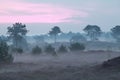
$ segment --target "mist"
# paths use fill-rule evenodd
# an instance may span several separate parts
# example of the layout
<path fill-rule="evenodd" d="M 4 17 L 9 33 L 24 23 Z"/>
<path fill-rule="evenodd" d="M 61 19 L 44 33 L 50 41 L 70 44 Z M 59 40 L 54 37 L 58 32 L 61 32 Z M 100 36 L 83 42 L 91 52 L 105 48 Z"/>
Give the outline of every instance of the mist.
<path fill-rule="evenodd" d="M 58 1 L 52 0 L 14 0 L 8 1 L 10 0 L 0 0 L 0 58 L 0 80 L 120 80 L 120 71 L 119 73 L 120 67 L 120 20 L 119 15 L 120 13 L 119 6 L 120 0 L 113 0 L 107 1 L 101 0 L 80 0 L 68 1 L 62 0 Z"/>

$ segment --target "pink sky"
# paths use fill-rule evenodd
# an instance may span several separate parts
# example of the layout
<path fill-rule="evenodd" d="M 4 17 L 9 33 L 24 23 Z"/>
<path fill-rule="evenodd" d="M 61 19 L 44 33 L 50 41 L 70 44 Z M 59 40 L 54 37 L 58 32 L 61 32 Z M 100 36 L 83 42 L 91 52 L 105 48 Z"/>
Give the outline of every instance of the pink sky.
<path fill-rule="evenodd" d="M 73 17 L 77 17 L 77 16 L 81 17 L 81 18 L 89 16 L 88 15 L 88 13 L 84 11 L 80 10 L 76 10 L 68 8 L 64 6 L 55 5 L 51 4 L 39 3 L 33 3 L 25 2 L 17 0 L 16 1 L 14 0 L 3 0 L 5 1 L 1 1 L 0 6 L 0 23 L 12 23 L 16 22 L 31 23 L 54 23 L 69 22 L 74 22 L 76 21 L 71 18 Z"/>
<path fill-rule="evenodd" d="M 102 29 L 107 31 L 111 29 L 110 28 L 116 25 L 120 25 L 120 9 L 119 11 L 120 5 L 120 0 L 0 0 L 0 34 L 6 34 L 6 31 L 5 31 L 7 27 L 15 23 L 16 22 L 20 22 L 27 25 L 28 30 L 30 30 L 32 31 L 28 33 L 31 34 L 36 34 L 45 33 L 49 31 L 52 27 L 56 25 L 62 27 L 60 28 L 65 31 L 62 32 L 72 31 L 77 32 L 82 31 L 85 26 L 89 24 L 94 25 L 99 25 Z M 6 24 L 1 24 L 4 23 Z"/>

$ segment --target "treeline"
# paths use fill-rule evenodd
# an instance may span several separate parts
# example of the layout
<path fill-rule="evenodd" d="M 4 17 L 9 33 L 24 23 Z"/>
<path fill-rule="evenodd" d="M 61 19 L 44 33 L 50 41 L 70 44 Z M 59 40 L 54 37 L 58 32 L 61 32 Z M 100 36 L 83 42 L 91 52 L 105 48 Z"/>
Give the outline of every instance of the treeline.
<path fill-rule="evenodd" d="M 71 32 L 70 32 L 66 34 L 61 30 L 59 26 L 55 26 L 48 32 L 47 32 L 48 34 L 40 36 L 35 36 L 33 37 L 37 44 L 35 45 L 37 46 L 31 47 L 33 45 L 29 45 L 28 41 L 29 41 L 28 37 L 26 40 L 26 34 L 30 31 L 28 30 L 27 29 L 27 28 L 25 24 L 20 23 L 16 23 L 11 26 L 7 28 L 7 32 L 8 36 L 7 37 L 3 36 L 0 37 L 0 56 L 1 62 L 3 61 L 8 62 L 13 60 L 13 57 L 8 53 L 14 53 L 12 52 L 19 53 L 23 53 L 26 49 L 26 51 L 31 50 L 31 53 L 35 54 L 44 53 L 42 52 L 49 53 L 56 55 L 57 52 L 63 53 L 65 52 L 72 51 L 85 50 L 85 45 L 82 43 L 89 40 L 88 39 L 91 41 L 99 41 L 99 37 L 103 34 L 103 32 L 99 26 L 95 25 L 88 25 L 82 30 L 86 33 L 84 35 L 80 33 L 73 34 L 75 33 Z M 63 45 L 65 44 L 61 44 L 57 50 L 55 46 L 54 48 L 53 45 L 49 44 L 45 45 L 44 48 L 41 48 L 39 42 L 43 43 L 47 42 L 45 40 L 49 38 L 47 37 L 53 38 L 54 44 L 58 44 L 57 42 L 59 38 L 60 40 L 60 36 L 64 38 L 65 38 L 69 39 L 70 43 L 70 45 L 68 46 Z M 110 35 L 117 41 L 115 42 L 120 42 L 120 27 L 119 25 L 114 27 L 111 30 Z"/>
<path fill-rule="evenodd" d="M 119 34 L 120 36 L 120 27 L 119 25 L 112 28 L 111 28 L 109 32 L 103 32 L 99 26 L 95 25 L 88 25 L 83 29 L 84 33 L 79 32 L 75 33 L 71 31 L 67 33 L 66 33 L 62 31 L 61 31 L 60 27 L 56 26 L 52 28 L 56 29 L 54 28 L 57 27 L 59 29 L 59 33 L 56 34 L 56 32 L 53 32 L 48 34 L 42 35 L 38 35 L 30 37 L 29 38 L 29 39 L 33 38 L 36 42 L 40 42 L 41 40 L 41 42 L 46 41 L 46 42 L 53 41 L 53 37 L 54 38 L 54 42 L 56 42 L 56 39 L 59 43 L 61 41 L 65 42 L 63 41 L 72 42 L 76 42 L 91 41 L 105 41 L 109 42 L 113 41 L 118 42 L 120 41 Z"/>
<path fill-rule="evenodd" d="M 105 35 L 105 37 L 111 36 L 112 38 L 118 42 L 120 41 L 120 26 L 118 25 L 110 29 L 110 32 L 106 33 L 102 31 L 100 27 L 96 25 L 88 25 L 83 29 L 84 33 L 84 34 L 79 32 L 77 33 L 73 33 L 71 30 L 69 33 L 65 33 L 61 30 L 59 26 L 54 26 L 49 32 L 45 32 L 49 34 L 34 36 L 33 35 L 34 40 L 38 43 L 41 41 L 42 42 L 47 41 L 44 39 L 53 39 L 54 37 L 54 41 L 56 44 L 58 38 L 59 39 L 69 39 L 69 41 L 74 42 L 74 41 L 78 42 L 83 41 L 99 41 L 99 38 L 104 35 Z M 4 39 L 8 41 L 11 41 L 14 46 L 17 47 L 27 47 L 27 45 L 26 34 L 30 31 L 28 30 L 27 29 L 27 28 L 25 24 L 20 23 L 16 23 L 11 26 L 7 28 L 7 32 L 8 36 L 6 37 L 2 36 L 0 36 Z M 27 39 L 29 39 L 28 37 Z"/>

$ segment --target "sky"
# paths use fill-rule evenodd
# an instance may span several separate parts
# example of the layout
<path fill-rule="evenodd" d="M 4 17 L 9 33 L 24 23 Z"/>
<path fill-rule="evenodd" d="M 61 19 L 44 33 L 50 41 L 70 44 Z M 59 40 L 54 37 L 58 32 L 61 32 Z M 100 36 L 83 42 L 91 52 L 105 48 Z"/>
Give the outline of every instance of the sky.
<path fill-rule="evenodd" d="M 36 35 L 48 33 L 51 28 L 55 26 L 59 26 L 63 32 L 67 32 L 71 31 L 76 32 L 82 32 L 83 28 L 87 26 L 86 25 L 90 24 L 92 25 L 96 25 L 100 26 L 103 31 L 109 31 L 110 29 L 111 28 L 117 25 L 120 25 L 120 0 L 0 0 L 0 33 L 1 35 L 5 35 L 7 32 L 7 27 L 10 26 L 16 22 L 20 22 L 24 24 L 26 24 L 27 28 L 29 31 L 28 35 Z"/>

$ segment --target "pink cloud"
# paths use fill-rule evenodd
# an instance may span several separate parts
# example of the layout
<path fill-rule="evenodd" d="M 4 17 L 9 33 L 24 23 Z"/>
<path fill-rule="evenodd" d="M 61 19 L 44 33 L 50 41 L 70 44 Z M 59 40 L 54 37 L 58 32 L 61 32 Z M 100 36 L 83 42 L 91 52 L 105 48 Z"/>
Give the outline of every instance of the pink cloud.
<path fill-rule="evenodd" d="M 75 10 L 64 7 L 52 5 L 53 4 L 47 4 L 37 3 L 39 4 L 32 3 L 28 3 L 17 1 L 16 2 L 12 0 L 11 1 L 5 0 L 6 1 L 2 1 L 0 4 L 1 5 L 0 8 L 0 23 L 10 23 L 17 22 L 32 23 L 53 23 L 68 22 L 74 22 L 74 20 L 70 19 L 72 20 L 68 20 L 66 19 L 71 18 L 75 16 L 82 17 L 87 17 L 88 15 L 89 14 L 83 11 Z"/>

